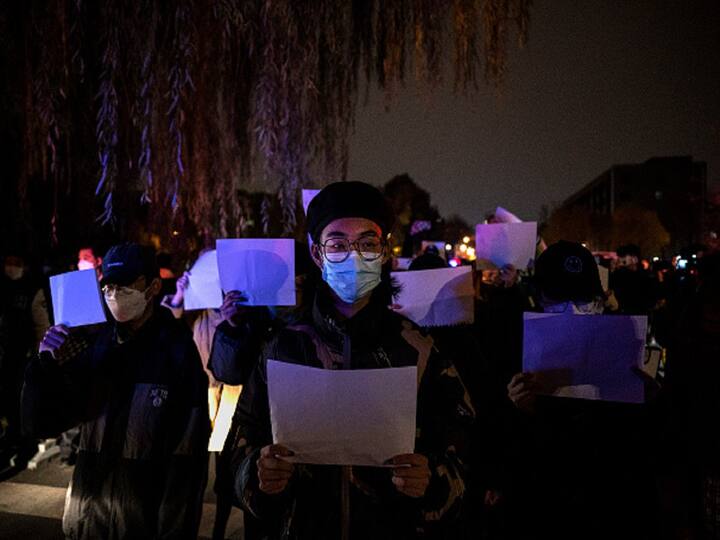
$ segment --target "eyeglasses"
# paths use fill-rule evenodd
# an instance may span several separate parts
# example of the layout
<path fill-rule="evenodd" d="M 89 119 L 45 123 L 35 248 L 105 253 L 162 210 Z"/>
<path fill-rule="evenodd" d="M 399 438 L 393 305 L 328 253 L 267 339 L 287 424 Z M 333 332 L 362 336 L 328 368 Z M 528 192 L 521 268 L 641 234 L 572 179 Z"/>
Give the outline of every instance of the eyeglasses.
<path fill-rule="evenodd" d="M 384 244 L 379 238 L 368 237 L 352 242 L 344 238 L 331 238 L 320 244 L 327 261 L 333 263 L 341 263 L 348 259 L 352 250 L 357 251 L 362 259 L 366 261 L 373 261 L 382 257 L 384 250 Z"/>
<path fill-rule="evenodd" d="M 117 296 L 126 296 L 132 294 L 135 289 L 131 287 L 121 286 L 113 284 L 109 284 L 102 287 L 101 289 L 102 293 L 106 295 L 113 294 Z"/>

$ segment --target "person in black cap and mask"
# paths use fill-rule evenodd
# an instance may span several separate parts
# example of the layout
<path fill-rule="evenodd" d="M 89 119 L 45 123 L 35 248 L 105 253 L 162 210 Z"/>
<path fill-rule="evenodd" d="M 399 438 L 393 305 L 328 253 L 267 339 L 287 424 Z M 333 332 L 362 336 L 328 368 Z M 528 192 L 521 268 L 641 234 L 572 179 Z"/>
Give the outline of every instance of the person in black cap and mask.
<path fill-rule="evenodd" d="M 654 538 L 650 514 L 654 495 L 651 474 L 644 467 L 648 464 L 645 431 L 645 413 L 642 405 L 542 395 L 541 389 L 548 391 L 547 381 L 537 373 L 518 373 L 507 386 L 509 399 L 523 413 L 526 438 L 515 456 L 518 469 L 518 498 L 526 519 L 518 522 L 529 528 L 522 532 L 522 538 Z M 536 261 L 534 278 L 538 304 L 543 312 L 579 315 L 599 315 L 603 313 L 604 296 L 596 263 L 591 253 L 579 243 L 560 241 L 548 247 Z"/>
<path fill-rule="evenodd" d="M 25 430 L 39 437 L 51 437 L 73 425 L 81 424 L 80 447 L 63 517 L 63 530 L 67 538 L 197 538 L 207 471 L 207 447 L 209 432 L 207 405 L 207 380 L 190 333 L 165 310 L 155 310 L 154 301 L 161 287 L 153 249 L 135 244 L 121 244 L 110 249 L 103 260 L 101 284 L 106 304 L 115 321 L 106 324 L 90 339 L 61 325 L 50 327 L 40 345 L 40 354 L 28 365 L 23 392 L 23 418 Z"/>
<path fill-rule="evenodd" d="M 234 463 L 236 494 L 243 506 L 256 517 L 275 522 L 283 538 L 312 539 L 411 539 L 434 529 L 443 520 L 458 512 L 464 490 L 464 469 L 458 454 L 463 453 L 468 426 L 473 422 L 474 412 L 468 396 L 452 364 L 438 354 L 430 337 L 424 336 L 414 324 L 389 309 L 392 293 L 386 238 L 391 224 L 382 194 L 375 188 L 359 181 L 330 184 L 317 195 L 309 205 L 307 219 L 314 262 L 321 271 L 322 280 L 303 292 L 309 309 L 299 323 L 281 330 L 267 347 L 243 392 L 236 415 L 240 426 Z M 385 368 L 418 365 L 418 421 L 415 453 L 395 457 L 391 468 L 294 465 L 282 460 L 290 451 L 272 440 L 269 411 L 266 360 L 270 359 L 328 369 Z"/>

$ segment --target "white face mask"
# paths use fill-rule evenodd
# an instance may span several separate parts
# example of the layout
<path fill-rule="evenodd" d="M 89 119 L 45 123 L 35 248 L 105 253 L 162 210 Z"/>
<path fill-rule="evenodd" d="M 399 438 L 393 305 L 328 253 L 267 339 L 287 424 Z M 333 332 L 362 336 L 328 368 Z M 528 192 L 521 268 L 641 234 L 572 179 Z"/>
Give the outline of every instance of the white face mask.
<path fill-rule="evenodd" d="M 4 269 L 7 277 L 12 281 L 16 281 L 22 278 L 24 274 L 24 268 L 18 266 L 12 265 L 6 265 Z"/>
<path fill-rule="evenodd" d="M 86 260 L 82 260 L 78 261 L 77 266 L 78 270 L 86 270 L 95 269 L 95 265 L 91 262 Z"/>
<path fill-rule="evenodd" d="M 110 290 L 104 293 L 104 298 L 109 309 L 114 318 L 119 322 L 128 322 L 140 318 L 144 313 L 149 301 L 145 297 L 147 290 L 143 291 L 125 287 Z"/>

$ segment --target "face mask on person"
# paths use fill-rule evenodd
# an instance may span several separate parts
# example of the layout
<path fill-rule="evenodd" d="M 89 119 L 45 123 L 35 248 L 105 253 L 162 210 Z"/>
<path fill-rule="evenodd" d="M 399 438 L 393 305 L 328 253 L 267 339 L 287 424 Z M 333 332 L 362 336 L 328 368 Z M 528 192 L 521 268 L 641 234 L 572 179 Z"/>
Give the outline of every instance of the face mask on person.
<path fill-rule="evenodd" d="M 77 264 L 78 271 L 79 270 L 87 270 L 94 269 L 95 265 L 91 262 L 86 260 L 79 260 Z"/>
<path fill-rule="evenodd" d="M 324 261 L 322 272 L 323 279 L 333 290 L 343 302 L 350 304 L 355 303 L 376 288 L 381 283 L 382 256 L 371 261 L 365 260 L 357 251 L 352 251 L 346 260 L 342 262 L 332 262 Z M 378 256 L 374 253 L 367 253 L 368 257 Z"/>
<path fill-rule="evenodd" d="M 105 301 L 113 317 L 119 322 L 127 322 L 137 319 L 142 316 L 149 302 L 145 295 L 148 290 L 142 291 L 126 287 L 121 287 L 104 292 Z"/>
<path fill-rule="evenodd" d="M 22 278 L 24 274 L 24 270 L 22 267 L 13 265 L 6 265 L 4 268 L 5 274 L 11 281 L 16 281 Z"/>

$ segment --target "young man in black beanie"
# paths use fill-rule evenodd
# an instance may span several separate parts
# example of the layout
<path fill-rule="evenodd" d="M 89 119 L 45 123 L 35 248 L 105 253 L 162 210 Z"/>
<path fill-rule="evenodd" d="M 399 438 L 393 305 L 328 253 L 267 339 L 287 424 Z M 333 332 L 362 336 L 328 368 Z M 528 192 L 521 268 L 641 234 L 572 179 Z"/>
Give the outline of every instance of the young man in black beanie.
<path fill-rule="evenodd" d="M 207 380 L 190 332 L 165 309 L 156 310 L 154 299 L 160 291 L 161 285 L 153 249 L 135 244 L 121 244 L 110 249 L 104 258 L 102 285 L 105 301 L 114 321 L 104 324 L 94 336 L 83 336 L 82 329 L 70 330 L 63 325 L 51 326 L 40 345 L 40 354 L 28 365 L 23 392 L 23 428 L 38 438 L 52 437 L 74 425 L 80 424 L 80 446 L 63 518 L 65 537 L 75 539 L 118 538 L 197 538 L 207 474 L 207 448 L 209 433 Z"/>
<path fill-rule="evenodd" d="M 244 390 L 236 415 L 240 424 L 235 481 L 236 494 L 245 508 L 257 517 L 277 523 L 282 538 L 314 539 L 418 539 L 422 531 L 431 532 L 445 519 L 450 519 L 459 509 L 464 489 L 464 468 L 459 457 L 465 446 L 466 432 L 475 415 L 468 396 L 452 364 L 438 354 L 430 338 L 422 334 L 414 324 L 389 309 L 392 291 L 386 239 L 391 224 L 382 194 L 375 187 L 359 182 L 331 183 L 314 198 L 308 209 L 308 231 L 313 241 L 312 256 L 323 277 L 313 292 L 305 290 L 312 307 L 299 323 L 280 331 L 263 353 L 261 361 Z M 418 366 L 417 435 L 415 453 L 394 457 L 393 468 L 294 465 L 280 459 L 289 451 L 280 445 L 273 445 L 269 412 L 266 365 L 268 359 L 328 369 L 356 369 Z"/>

